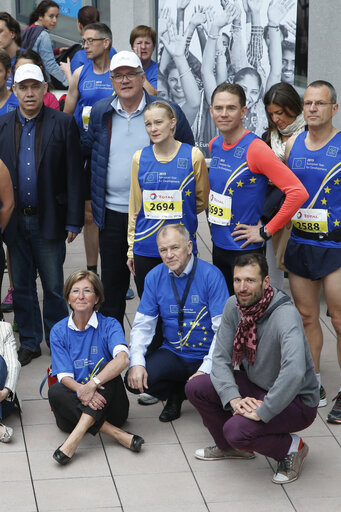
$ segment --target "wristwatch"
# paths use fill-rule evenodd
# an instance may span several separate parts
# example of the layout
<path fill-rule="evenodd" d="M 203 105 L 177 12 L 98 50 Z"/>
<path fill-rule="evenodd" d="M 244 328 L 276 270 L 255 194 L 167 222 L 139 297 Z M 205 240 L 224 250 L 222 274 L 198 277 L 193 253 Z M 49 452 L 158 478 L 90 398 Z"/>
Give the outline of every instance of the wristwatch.
<path fill-rule="evenodd" d="M 259 231 L 260 235 L 266 242 L 268 240 L 273 236 L 267 232 L 265 228 L 265 226 L 262 226 Z"/>
<path fill-rule="evenodd" d="M 96 385 L 96 387 L 99 387 L 101 384 L 101 382 L 99 378 L 95 376 L 93 376 L 92 379 Z"/>

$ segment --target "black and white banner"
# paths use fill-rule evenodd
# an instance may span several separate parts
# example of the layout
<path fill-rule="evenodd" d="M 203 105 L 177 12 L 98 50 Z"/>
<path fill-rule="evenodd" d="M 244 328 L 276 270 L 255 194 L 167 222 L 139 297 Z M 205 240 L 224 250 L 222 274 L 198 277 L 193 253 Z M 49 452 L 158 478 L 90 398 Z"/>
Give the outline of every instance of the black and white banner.
<path fill-rule="evenodd" d="M 274 84 L 283 81 L 294 84 L 297 0 L 198 0 L 159 0 L 158 20 L 159 56 L 158 94 L 179 104 L 182 108 L 192 128 L 197 146 L 203 151 L 205 157 L 209 157 L 208 144 L 211 138 L 217 134 L 209 113 L 209 108 L 211 95 L 216 86 L 225 81 L 239 84 L 244 88 L 247 99 L 248 112 L 244 122 L 246 128 L 260 135 L 266 130 L 267 122 L 263 102 L 264 93 Z"/>

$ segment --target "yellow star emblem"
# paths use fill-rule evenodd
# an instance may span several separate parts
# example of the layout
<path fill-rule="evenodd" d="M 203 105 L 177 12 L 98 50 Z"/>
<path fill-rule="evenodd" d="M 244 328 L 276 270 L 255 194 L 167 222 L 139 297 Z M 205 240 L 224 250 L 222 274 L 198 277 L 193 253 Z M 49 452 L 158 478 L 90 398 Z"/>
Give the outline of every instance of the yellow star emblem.
<path fill-rule="evenodd" d="M 229 188 L 228 191 L 231 196 L 233 195 L 234 191 L 232 188 Z"/>
<path fill-rule="evenodd" d="M 252 177 L 251 179 L 250 177 L 250 183 L 255 183 L 256 181 L 256 177 Z"/>
<path fill-rule="evenodd" d="M 197 346 L 194 344 L 191 346 L 194 348 Z"/>
<path fill-rule="evenodd" d="M 192 195 L 191 194 L 191 192 L 192 191 L 189 190 L 185 191 L 185 195 L 188 196 Z"/>
<path fill-rule="evenodd" d="M 340 221 L 338 221 L 337 218 L 334 222 L 334 226 L 338 227 L 340 225 Z"/>
<path fill-rule="evenodd" d="M 331 190 L 328 186 L 324 188 L 325 193 L 330 193 Z"/>
<path fill-rule="evenodd" d="M 236 222 L 236 226 L 237 226 L 241 223 L 239 222 L 240 221 Z"/>
<path fill-rule="evenodd" d="M 242 183 L 241 179 L 238 183 L 237 181 L 237 186 L 240 187 L 242 187 L 244 183 L 243 181 Z"/>
<path fill-rule="evenodd" d="M 321 203 L 324 205 L 328 204 L 327 203 L 327 201 L 324 197 L 322 200 L 321 198 Z"/>
<path fill-rule="evenodd" d="M 338 179 L 334 180 L 334 184 L 337 185 L 341 184 L 340 183 L 340 181 L 341 180 Z"/>
<path fill-rule="evenodd" d="M 202 342 L 199 342 L 199 346 L 202 346 Z"/>
<path fill-rule="evenodd" d="M 204 327 L 203 325 L 202 330 L 205 330 L 205 326 Z"/>
<path fill-rule="evenodd" d="M 203 341 L 206 341 L 208 339 L 205 337 L 204 336 Z"/>
<path fill-rule="evenodd" d="M 185 324 L 184 322 L 183 326 L 187 326 L 186 322 Z"/>
<path fill-rule="evenodd" d="M 179 223 L 180 225 L 184 225 L 183 222 L 180 221 Z"/>

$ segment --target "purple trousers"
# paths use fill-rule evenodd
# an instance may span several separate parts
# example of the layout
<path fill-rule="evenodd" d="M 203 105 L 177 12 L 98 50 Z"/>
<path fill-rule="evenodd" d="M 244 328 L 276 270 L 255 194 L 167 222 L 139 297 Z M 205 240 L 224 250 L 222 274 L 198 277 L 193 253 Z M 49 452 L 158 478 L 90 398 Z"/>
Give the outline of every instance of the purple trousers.
<path fill-rule="evenodd" d="M 279 414 L 266 423 L 249 419 L 239 415 L 232 416 L 232 412 L 224 410 L 220 399 L 214 388 L 209 375 L 201 375 L 190 380 L 187 384 L 185 389 L 187 397 L 202 416 L 203 422 L 211 434 L 217 446 L 223 450 L 232 447 L 236 449 L 254 451 L 279 461 L 285 457 L 289 450 L 292 440 L 289 432 L 296 432 L 304 429 L 313 423 L 317 413 L 317 407 L 307 407 L 298 396 Z M 263 400 L 266 392 L 251 382 L 244 371 L 235 371 L 234 374 L 240 393 L 243 398 L 247 396 Z"/>

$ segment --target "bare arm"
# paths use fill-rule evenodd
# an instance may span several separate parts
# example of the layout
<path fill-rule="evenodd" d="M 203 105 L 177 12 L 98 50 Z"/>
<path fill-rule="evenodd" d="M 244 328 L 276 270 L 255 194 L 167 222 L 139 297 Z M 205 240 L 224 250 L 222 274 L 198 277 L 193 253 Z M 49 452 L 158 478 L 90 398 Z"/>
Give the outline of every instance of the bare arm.
<path fill-rule="evenodd" d="M 2 204 L 0 211 L 0 218 L 1 232 L 4 231 L 8 223 L 14 208 L 14 198 L 12 182 L 8 169 L 1 159 L 0 162 L 0 201 Z"/>
<path fill-rule="evenodd" d="M 80 66 L 80 67 L 76 69 L 71 78 L 68 91 L 65 102 L 64 112 L 70 114 L 74 114 L 78 99 L 79 95 L 78 85 L 79 83 L 80 74 L 84 66 Z"/>

